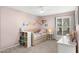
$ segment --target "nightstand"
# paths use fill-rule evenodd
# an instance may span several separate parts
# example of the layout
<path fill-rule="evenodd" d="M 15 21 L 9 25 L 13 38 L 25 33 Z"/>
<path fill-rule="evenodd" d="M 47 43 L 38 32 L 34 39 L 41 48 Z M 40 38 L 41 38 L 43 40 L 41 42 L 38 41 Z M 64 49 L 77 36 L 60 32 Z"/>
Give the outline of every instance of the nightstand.
<path fill-rule="evenodd" d="M 54 34 L 52 34 L 48 33 L 47 36 L 48 41 L 49 40 L 53 40 L 54 38 Z"/>

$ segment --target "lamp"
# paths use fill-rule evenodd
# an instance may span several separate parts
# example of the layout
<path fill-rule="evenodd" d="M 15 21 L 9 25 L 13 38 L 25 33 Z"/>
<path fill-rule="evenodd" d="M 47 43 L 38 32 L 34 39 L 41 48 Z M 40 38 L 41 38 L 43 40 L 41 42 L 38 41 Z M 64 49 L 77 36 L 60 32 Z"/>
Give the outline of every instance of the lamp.
<path fill-rule="evenodd" d="M 50 27 L 48 29 L 48 36 L 49 40 L 50 40 L 54 39 L 53 35 L 54 37 L 53 33 L 54 35 L 53 30 L 53 29 L 54 28 Z"/>
<path fill-rule="evenodd" d="M 48 29 L 48 33 L 51 34 L 52 34 L 53 30 L 53 28 L 49 27 Z"/>
<path fill-rule="evenodd" d="M 51 33 L 52 31 L 51 27 L 50 29 L 49 27 L 48 32 Z"/>

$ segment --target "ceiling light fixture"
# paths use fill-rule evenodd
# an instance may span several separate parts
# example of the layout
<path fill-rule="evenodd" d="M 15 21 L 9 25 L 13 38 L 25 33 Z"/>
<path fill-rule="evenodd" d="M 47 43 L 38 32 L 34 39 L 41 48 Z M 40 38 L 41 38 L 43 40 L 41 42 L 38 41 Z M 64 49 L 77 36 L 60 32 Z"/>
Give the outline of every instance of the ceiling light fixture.
<path fill-rule="evenodd" d="M 40 6 L 40 12 L 41 14 L 45 12 L 43 6 Z"/>
<path fill-rule="evenodd" d="M 42 11 L 41 9 L 40 13 L 44 13 L 43 9 Z"/>

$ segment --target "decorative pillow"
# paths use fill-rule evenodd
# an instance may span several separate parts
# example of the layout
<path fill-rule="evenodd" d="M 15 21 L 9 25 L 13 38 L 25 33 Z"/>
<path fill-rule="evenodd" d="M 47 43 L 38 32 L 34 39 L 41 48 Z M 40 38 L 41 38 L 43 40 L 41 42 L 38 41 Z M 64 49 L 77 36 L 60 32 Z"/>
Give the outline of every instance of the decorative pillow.
<path fill-rule="evenodd" d="M 34 29 L 33 32 L 35 33 L 39 33 L 40 31 L 40 29 Z"/>
<path fill-rule="evenodd" d="M 76 38 L 77 32 L 75 31 L 71 32 L 70 35 L 71 41 L 75 40 Z"/>
<path fill-rule="evenodd" d="M 46 33 L 46 29 L 40 29 L 42 30 L 38 33 Z"/>

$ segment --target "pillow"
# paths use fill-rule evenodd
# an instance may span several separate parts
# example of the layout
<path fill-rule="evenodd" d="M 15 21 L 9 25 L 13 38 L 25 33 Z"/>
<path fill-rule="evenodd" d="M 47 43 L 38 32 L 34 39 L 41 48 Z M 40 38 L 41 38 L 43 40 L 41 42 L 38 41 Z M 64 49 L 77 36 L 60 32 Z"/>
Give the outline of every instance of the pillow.
<path fill-rule="evenodd" d="M 38 33 L 46 33 L 46 29 L 40 29 L 42 30 Z"/>

